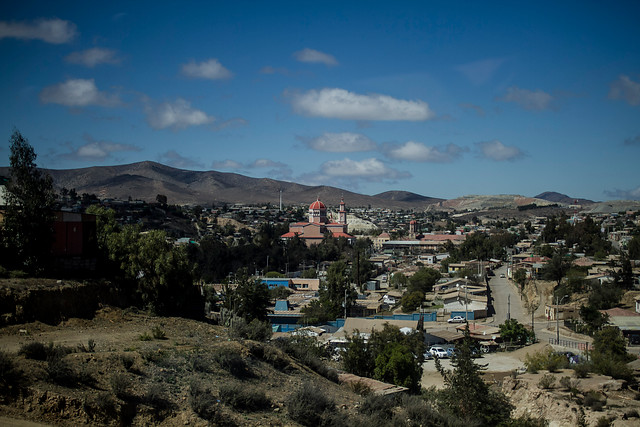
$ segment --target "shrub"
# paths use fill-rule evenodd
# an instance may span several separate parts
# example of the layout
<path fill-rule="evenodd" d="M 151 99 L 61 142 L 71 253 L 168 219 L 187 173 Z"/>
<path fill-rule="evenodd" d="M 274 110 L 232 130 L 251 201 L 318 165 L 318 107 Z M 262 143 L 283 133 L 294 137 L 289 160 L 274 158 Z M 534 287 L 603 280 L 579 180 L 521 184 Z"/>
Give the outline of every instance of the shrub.
<path fill-rule="evenodd" d="M 383 396 L 372 394 L 368 394 L 360 405 L 359 412 L 379 420 L 391 420 L 393 413 L 394 403 L 393 399 L 387 396 Z"/>
<path fill-rule="evenodd" d="M 165 331 L 159 326 L 155 326 L 152 330 L 152 334 L 155 339 L 163 340 L 167 339 Z"/>
<path fill-rule="evenodd" d="M 216 353 L 214 355 L 214 359 L 222 369 L 227 371 L 234 376 L 238 378 L 249 378 L 254 376 L 249 366 L 245 360 L 231 349 L 221 349 Z"/>
<path fill-rule="evenodd" d="M 199 372 L 205 373 L 209 373 L 213 372 L 211 365 L 211 361 L 207 355 L 200 353 L 196 353 L 191 356 L 191 364 L 194 371 Z"/>
<path fill-rule="evenodd" d="M 538 383 L 538 386 L 543 389 L 551 389 L 553 386 L 555 382 L 555 377 L 551 374 L 544 374 L 540 379 Z"/>
<path fill-rule="evenodd" d="M 572 388 L 572 384 L 571 379 L 569 376 L 564 376 L 560 378 L 559 382 L 561 387 L 562 387 L 566 390 L 570 390 Z"/>
<path fill-rule="evenodd" d="M 237 384 L 226 384 L 221 386 L 219 392 L 222 403 L 232 406 L 235 409 L 241 411 L 258 411 L 266 409 L 271 406 L 271 402 L 263 392 Z"/>
<path fill-rule="evenodd" d="M 24 355 L 28 359 L 45 361 L 54 345 L 51 342 L 48 347 L 44 344 L 40 342 L 30 342 L 32 343 L 23 344 L 19 350 L 19 354 Z"/>
<path fill-rule="evenodd" d="M 251 354 L 255 357 L 269 364 L 275 368 L 279 370 L 283 370 L 289 367 L 290 365 L 289 361 L 284 357 L 282 355 L 281 351 L 277 349 L 270 345 L 265 344 L 251 343 L 248 347 Z"/>
<path fill-rule="evenodd" d="M 553 350 L 549 348 L 549 349 L 540 351 L 531 355 L 527 354 L 525 358 L 525 366 L 527 367 L 527 371 L 531 373 L 536 373 L 539 371 L 544 369 L 550 372 L 555 372 L 559 369 L 568 367 L 568 361 L 564 355 L 553 352 Z"/>
<path fill-rule="evenodd" d="M 368 386 L 365 382 L 361 381 L 354 381 L 348 383 L 348 388 L 353 392 L 362 396 L 367 396 L 371 394 L 371 387 Z"/>
<path fill-rule="evenodd" d="M 116 403 L 111 394 L 107 392 L 100 392 L 96 397 L 84 402 L 84 409 L 86 413 L 98 419 L 107 420 L 116 419 L 118 415 L 116 407 Z"/>
<path fill-rule="evenodd" d="M 244 319 L 240 318 L 235 318 L 229 330 L 230 337 L 238 339 L 246 339 L 264 342 L 270 339 L 272 335 L 272 325 L 267 321 L 261 321 L 257 319 L 253 319 L 248 325 Z"/>
<path fill-rule="evenodd" d="M 604 407 L 605 401 L 604 397 L 599 393 L 595 391 L 589 391 L 585 394 L 583 402 L 584 406 L 588 406 L 594 411 L 602 411 L 603 407 Z"/>
<path fill-rule="evenodd" d="M 16 368 L 14 362 L 7 352 L 0 351 L 0 394 L 11 394 L 16 392 L 23 386 L 25 381 L 23 372 Z"/>
<path fill-rule="evenodd" d="M 86 348 L 83 343 L 82 345 L 81 343 L 77 345 L 77 351 L 82 352 L 94 352 L 95 350 L 96 345 L 95 340 L 91 339 L 89 339 Z"/>
<path fill-rule="evenodd" d="M 200 417 L 209 421 L 215 421 L 218 417 L 218 411 L 219 407 L 217 401 L 209 389 L 198 382 L 193 381 L 190 385 L 190 396 L 189 400 L 192 410 Z"/>
<path fill-rule="evenodd" d="M 131 382 L 129 378 L 126 374 L 122 373 L 114 373 L 110 378 L 110 385 L 112 390 L 116 397 L 125 400 L 129 397 L 129 390 L 131 386 Z"/>
<path fill-rule="evenodd" d="M 319 389 L 309 383 L 304 383 L 299 389 L 291 394 L 286 401 L 286 405 L 288 412 L 290 418 L 295 421 L 305 426 L 317 426 L 322 424 L 324 413 L 335 411 L 335 403 L 329 398 Z"/>
<path fill-rule="evenodd" d="M 173 405 L 165 396 L 165 392 L 163 387 L 159 384 L 151 384 L 147 390 L 144 396 L 144 402 L 155 409 L 159 411 L 166 410 L 170 409 Z"/>
<path fill-rule="evenodd" d="M 612 421 L 607 417 L 605 416 L 601 416 L 596 422 L 595 427 L 608 427 L 612 425 Z"/>
<path fill-rule="evenodd" d="M 590 364 L 586 363 L 581 363 L 573 365 L 574 375 L 577 378 L 587 378 L 591 368 Z"/>
<path fill-rule="evenodd" d="M 135 362 L 135 358 L 132 355 L 128 354 L 122 354 L 120 358 L 121 361 L 123 366 L 127 371 L 131 371 L 133 366 Z"/>
<path fill-rule="evenodd" d="M 78 376 L 68 362 L 61 357 L 50 357 L 47 361 L 47 367 L 46 369 L 48 377 L 51 381 L 61 386 L 72 387 L 76 385 L 78 381 Z"/>
<path fill-rule="evenodd" d="M 139 336 L 139 340 L 142 341 L 151 341 L 153 338 L 147 331 Z"/>

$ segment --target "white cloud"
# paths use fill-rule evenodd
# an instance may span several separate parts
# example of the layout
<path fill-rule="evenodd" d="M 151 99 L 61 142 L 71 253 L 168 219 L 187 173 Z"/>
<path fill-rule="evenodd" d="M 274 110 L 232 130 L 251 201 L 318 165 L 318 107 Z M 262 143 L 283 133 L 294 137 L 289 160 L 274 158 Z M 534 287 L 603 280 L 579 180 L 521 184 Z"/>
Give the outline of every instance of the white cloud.
<path fill-rule="evenodd" d="M 400 160 L 419 162 L 432 162 L 439 163 L 450 162 L 461 156 L 467 149 L 461 147 L 454 144 L 449 144 L 443 147 L 438 147 L 428 146 L 422 143 L 411 141 L 398 145 L 389 145 L 383 148 L 389 158 Z"/>
<path fill-rule="evenodd" d="M 115 50 L 95 47 L 87 50 L 77 52 L 73 52 L 66 57 L 65 60 L 70 63 L 82 65 L 92 68 L 100 64 L 117 64 L 121 62 L 121 58 L 118 57 Z"/>
<path fill-rule="evenodd" d="M 489 59 L 472 62 L 455 67 L 455 69 L 461 73 L 473 84 L 478 85 L 488 82 L 503 63 L 505 59 L 497 58 Z"/>
<path fill-rule="evenodd" d="M 328 66 L 333 66 L 338 65 L 338 63 L 334 56 L 310 48 L 306 48 L 302 50 L 296 52 L 295 51 L 293 55 L 296 60 L 300 62 L 313 63 L 320 63 L 324 64 Z"/>
<path fill-rule="evenodd" d="M 140 151 L 141 149 L 133 145 L 117 143 L 108 141 L 95 140 L 90 134 L 86 134 L 82 137 L 88 142 L 74 150 L 72 147 L 72 151 L 60 156 L 68 159 L 81 161 L 83 160 L 102 161 L 110 157 L 116 152 L 129 151 Z"/>
<path fill-rule="evenodd" d="M 119 105 L 120 101 L 117 95 L 111 95 L 98 90 L 93 79 L 69 79 L 66 82 L 44 88 L 40 93 L 39 97 L 42 103 L 51 103 L 69 106 L 82 107 L 92 105 L 96 105 L 109 107 Z"/>
<path fill-rule="evenodd" d="M 77 35 L 76 29 L 76 25 L 71 22 L 56 18 L 51 19 L 40 19 L 29 23 L 23 22 L 14 22 L 0 21 L 0 39 L 5 38 L 14 38 L 24 40 L 39 40 L 53 44 L 61 44 L 69 42 Z"/>
<path fill-rule="evenodd" d="M 269 74 L 267 75 L 273 74 L 277 74 L 288 75 L 289 73 L 287 69 L 285 68 L 278 68 L 270 66 L 265 66 L 261 68 L 259 72 L 262 74 Z"/>
<path fill-rule="evenodd" d="M 215 80 L 232 78 L 233 74 L 216 59 L 214 58 L 198 63 L 192 61 L 182 66 L 182 73 L 186 76 L 193 78 L 199 78 Z"/>
<path fill-rule="evenodd" d="M 610 99 L 624 99 L 628 104 L 633 106 L 640 105 L 640 83 L 632 80 L 627 76 L 621 75 L 617 80 L 611 83 L 610 91 L 608 95 Z"/>
<path fill-rule="evenodd" d="M 533 91 L 526 89 L 522 89 L 514 86 L 507 89 L 507 93 L 501 98 L 498 99 L 505 102 L 514 102 L 523 108 L 529 110 L 545 110 L 550 108 L 553 100 L 553 96 L 540 90 Z"/>
<path fill-rule="evenodd" d="M 626 200 L 640 200 L 640 185 L 634 189 L 628 190 L 618 190 L 620 189 L 612 190 L 607 190 L 603 192 L 610 197 L 615 199 Z"/>
<path fill-rule="evenodd" d="M 296 113 L 317 117 L 334 118 L 348 120 L 376 120 L 399 121 L 421 121 L 434 118 L 435 114 L 429 108 L 428 104 L 420 100 L 414 101 L 401 100 L 385 95 L 374 94 L 368 95 L 361 95 L 337 88 L 326 88 L 319 90 L 311 90 L 307 92 L 290 94 L 293 108 Z"/>
<path fill-rule="evenodd" d="M 207 124 L 213 122 L 215 118 L 206 114 L 205 112 L 192 108 L 190 103 L 182 98 L 178 98 L 175 102 L 164 102 L 153 106 L 150 101 L 146 101 L 145 112 L 147 115 L 147 120 L 151 127 L 155 129 L 160 129 L 169 128 L 180 129 L 188 127 Z"/>
<path fill-rule="evenodd" d="M 325 133 L 318 137 L 314 138 L 301 138 L 312 150 L 327 152 L 355 152 L 370 151 L 376 149 L 376 143 L 364 135 L 356 133 L 344 132 L 342 133 Z"/>
<path fill-rule="evenodd" d="M 228 160 L 220 161 L 214 161 L 211 166 L 213 169 L 218 170 L 218 169 L 225 170 L 240 170 L 244 168 L 243 164 L 233 160 L 227 159 Z"/>
<path fill-rule="evenodd" d="M 353 177 L 366 178 L 370 180 L 379 181 L 385 179 L 394 179 L 407 177 L 409 175 L 388 167 L 381 161 L 375 158 L 371 158 L 358 161 L 346 158 L 341 160 L 334 160 L 326 162 L 321 165 L 321 169 L 324 174 L 333 177 Z"/>
<path fill-rule="evenodd" d="M 291 177 L 292 171 L 289 166 L 281 162 L 274 161 L 269 159 L 261 158 L 250 163 L 244 164 L 233 160 L 217 161 L 212 163 L 212 168 L 218 170 L 232 170 L 244 173 L 249 173 L 249 171 L 254 171 L 258 169 L 270 169 L 265 172 L 268 177 L 278 179 L 290 179 Z"/>
<path fill-rule="evenodd" d="M 192 159 L 183 156 L 174 151 L 175 150 L 170 150 L 158 156 L 161 163 L 169 165 L 178 168 L 203 168 L 202 163 Z"/>
<path fill-rule="evenodd" d="M 479 156 L 496 161 L 508 161 L 517 159 L 524 156 L 524 153 L 518 148 L 514 146 L 509 146 L 504 144 L 498 140 L 492 140 L 494 141 L 478 142 L 476 145 L 480 151 Z"/>

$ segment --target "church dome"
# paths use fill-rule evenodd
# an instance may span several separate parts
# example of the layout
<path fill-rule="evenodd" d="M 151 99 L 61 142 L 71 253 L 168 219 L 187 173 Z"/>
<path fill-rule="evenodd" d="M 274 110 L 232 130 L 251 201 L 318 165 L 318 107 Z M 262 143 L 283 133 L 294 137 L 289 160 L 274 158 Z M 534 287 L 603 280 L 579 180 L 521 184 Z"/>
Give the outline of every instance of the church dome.
<path fill-rule="evenodd" d="M 319 200 L 317 200 L 311 204 L 309 208 L 311 210 L 322 209 L 326 209 L 326 206 Z"/>

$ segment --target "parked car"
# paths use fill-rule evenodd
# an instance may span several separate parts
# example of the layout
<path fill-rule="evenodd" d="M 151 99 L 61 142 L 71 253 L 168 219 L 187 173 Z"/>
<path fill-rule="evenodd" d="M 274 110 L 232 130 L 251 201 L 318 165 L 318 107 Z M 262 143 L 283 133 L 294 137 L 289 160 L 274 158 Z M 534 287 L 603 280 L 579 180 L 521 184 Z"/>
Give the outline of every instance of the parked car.
<path fill-rule="evenodd" d="M 429 350 L 432 356 L 440 358 L 447 358 L 448 354 L 446 350 L 442 347 L 432 346 Z"/>
<path fill-rule="evenodd" d="M 450 347 L 446 349 L 446 350 L 448 357 L 453 357 L 457 352 L 456 348 L 454 347 Z"/>
<path fill-rule="evenodd" d="M 501 275 L 500 273 L 500 278 L 506 278 L 505 274 L 503 272 Z"/>
<path fill-rule="evenodd" d="M 465 323 L 466 319 L 462 316 L 461 316 L 457 315 L 459 316 L 455 316 L 447 320 L 448 323 Z"/>

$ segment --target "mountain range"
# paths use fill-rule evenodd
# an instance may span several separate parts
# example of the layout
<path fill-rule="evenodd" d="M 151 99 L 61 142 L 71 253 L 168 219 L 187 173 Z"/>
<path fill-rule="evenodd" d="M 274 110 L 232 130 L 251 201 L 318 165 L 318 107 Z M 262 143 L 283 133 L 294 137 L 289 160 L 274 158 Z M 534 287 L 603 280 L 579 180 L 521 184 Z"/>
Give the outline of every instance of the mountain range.
<path fill-rule="evenodd" d="M 149 161 L 123 165 L 105 166 L 60 170 L 46 169 L 53 179 L 56 190 L 75 189 L 78 194 L 94 194 L 101 198 L 126 199 L 130 198 L 154 203 L 158 194 L 166 195 L 169 204 L 187 204 L 208 206 L 225 204 L 265 204 L 278 205 L 281 197 L 283 205 L 306 205 L 317 199 L 321 200 L 329 206 L 337 206 L 343 197 L 348 206 L 401 209 L 476 210 L 495 208 L 513 209 L 525 205 L 548 206 L 554 204 L 565 205 L 574 204 L 576 199 L 556 192 L 545 192 L 533 197 L 514 195 L 483 196 L 477 195 L 448 200 L 425 196 L 405 191 L 389 191 L 371 196 L 361 194 L 330 186 L 311 186 L 265 178 L 253 178 L 238 174 L 213 171 L 195 171 L 179 169 Z M 9 176 L 9 167 L 0 167 L 0 175 Z M 584 206 L 595 202 L 577 198 L 579 204 Z"/>

